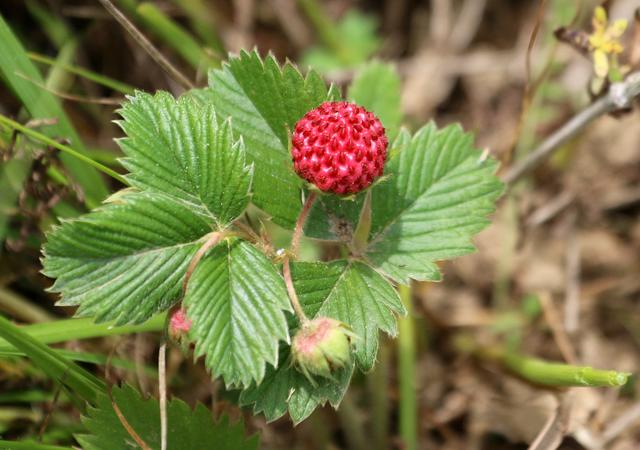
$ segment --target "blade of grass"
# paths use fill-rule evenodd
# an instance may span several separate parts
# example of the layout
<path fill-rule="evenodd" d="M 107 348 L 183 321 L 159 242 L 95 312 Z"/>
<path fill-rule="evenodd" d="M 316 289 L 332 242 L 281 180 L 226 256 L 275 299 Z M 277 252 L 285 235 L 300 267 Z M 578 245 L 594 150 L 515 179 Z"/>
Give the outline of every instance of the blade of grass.
<path fill-rule="evenodd" d="M 182 57 L 188 63 L 197 70 L 220 67 L 220 61 L 207 54 L 193 36 L 161 11 L 158 7 L 151 3 L 147 2 L 140 4 L 137 9 L 137 16 L 144 26 L 147 29 L 168 45 Z"/>
<path fill-rule="evenodd" d="M 91 318 L 70 319 L 66 319 L 36 324 L 21 326 L 20 329 L 32 338 L 44 344 L 48 344 L 99 337 L 148 332 L 159 331 L 164 329 L 166 314 L 160 314 L 139 325 L 129 325 L 116 327 L 110 322 L 95 324 Z M 13 349 L 14 346 L 7 342 L 6 340 L 0 339 L 0 352 Z"/>
<path fill-rule="evenodd" d="M 98 395 L 106 389 L 104 382 L 74 363 L 63 357 L 15 325 L 5 318 L 0 316 L 0 336 L 17 349 L 23 352 L 45 373 L 77 394 L 86 401 L 94 403 Z"/>
<path fill-rule="evenodd" d="M 72 361 L 119 368 L 129 370 L 133 372 L 137 370 L 136 363 L 126 359 L 111 357 L 98 353 L 86 352 L 63 349 L 52 349 L 59 355 Z M 0 358 L 5 357 L 23 357 L 27 356 L 25 353 L 17 350 L 4 350 L 0 349 Z M 146 375 L 155 378 L 159 377 L 155 367 L 144 365 L 141 369 Z M 0 395 L 0 403 L 2 399 Z"/>
<path fill-rule="evenodd" d="M 226 53 L 224 46 L 220 38 L 216 32 L 216 18 L 213 10 L 210 5 L 202 0 L 173 0 L 188 16 L 191 22 L 193 28 L 203 41 L 218 54 L 222 55 Z"/>
<path fill-rule="evenodd" d="M 75 130 L 58 101 L 53 95 L 29 82 L 25 77 L 40 84 L 44 84 L 42 77 L 34 65 L 27 56 L 26 52 L 9 27 L 0 14 L 0 76 L 7 85 L 21 101 L 32 118 L 57 118 L 57 124 L 47 127 L 42 132 L 50 137 L 60 137 L 68 139 L 81 153 L 84 149 L 81 141 Z M 68 155 L 61 155 L 61 159 L 84 192 L 88 207 L 96 207 L 108 194 L 108 190 L 104 181 L 96 171 Z"/>
<path fill-rule="evenodd" d="M 49 312 L 24 298 L 20 295 L 4 287 L 0 286 L 0 310 L 12 316 L 28 322 L 48 322 L 54 320 L 55 316 Z"/>
<path fill-rule="evenodd" d="M 4 450 L 73 450 L 73 447 L 63 447 L 59 446 L 51 445 L 40 444 L 32 441 L 10 441 L 0 440 L 0 448 Z"/>
<path fill-rule="evenodd" d="M 94 82 L 95 83 L 106 87 L 123 94 L 134 94 L 135 88 L 123 82 L 113 79 L 92 71 L 70 64 L 57 61 L 44 55 L 32 52 L 26 53 L 32 61 L 48 65 L 55 65 L 68 72 Z"/>
<path fill-rule="evenodd" d="M 80 151 L 60 143 L 50 138 L 46 135 L 25 126 L 15 121 L 4 116 L 0 115 L 0 123 L 19 131 L 23 134 L 62 151 L 62 152 L 79 160 L 84 162 L 85 170 L 90 169 L 85 166 L 90 165 L 126 185 L 128 184 L 124 177 L 110 168 L 90 158 Z"/>

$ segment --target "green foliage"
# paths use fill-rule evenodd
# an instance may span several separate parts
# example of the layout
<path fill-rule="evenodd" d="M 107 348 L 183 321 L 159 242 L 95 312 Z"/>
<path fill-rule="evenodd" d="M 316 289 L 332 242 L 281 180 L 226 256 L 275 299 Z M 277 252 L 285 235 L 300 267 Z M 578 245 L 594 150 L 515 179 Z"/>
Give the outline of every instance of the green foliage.
<path fill-rule="evenodd" d="M 355 10 L 347 12 L 335 26 L 335 30 L 331 34 L 337 37 L 334 39 L 326 40 L 325 45 L 313 47 L 303 55 L 302 63 L 315 68 L 322 72 L 347 68 L 358 66 L 368 60 L 380 47 L 380 40 L 376 35 L 377 24 L 375 18 L 362 14 Z"/>
<path fill-rule="evenodd" d="M 403 314 L 404 309 L 397 293 L 384 278 L 369 266 L 361 262 L 339 260 L 328 263 L 298 263 L 293 266 L 292 273 L 295 288 L 302 302 L 308 307 L 307 311 L 310 316 L 324 316 L 336 319 L 349 325 L 357 337 L 354 343 L 355 349 L 354 354 L 359 367 L 364 371 L 370 370 L 374 365 L 378 348 L 378 329 L 383 330 L 391 336 L 396 334 L 396 321 L 394 313 Z"/>
<path fill-rule="evenodd" d="M 243 142 L 234 142 L 229 119 L 220 123 L 211 105 L 202 104 L 191 98 L 185 97 L 176 101 L 169 93 L 161 92 L 153 96 L 139 92 L 128 100 L 120 112 L 124 120 L 119 122 L 127 137 L 119 141 L 125 156 L 122 164 L 132 173 L 126 177 L 131 185 L 146 190 L 167 194 L 204 208 L 222 229 L 243 212 L 249 201 L 249 191 L 251 184 L 251 168 L 246 166 Z"/>
<path fill-rule="evenodd" d="M 488 224 L 487 215 L 493 211 L 496 200 L 502 192 L 502 183 L 493 175 L 497 168 L 497 163 L 490 159 L 482 159 L 480 152 L 474 149 L 471 134 L 465 134 L 459 126 L 455 125 L 439 130 L 431 123 L 420 129 L 412 138 L 407 131 L 402 131 L 390 150 L 392 157 L 387 163 L 385 173 L 389 174 L 389 180 L 378 185 L 372 192 L 372 224 L 370 236 L 371 242 L 365 257 L 390 277 L 400 283 L 407 284 L 410 279 L 437 281 L 441 276 L 435 261 L 449 259 L 469 253 L 475 250 L 470 239 Z"/>
<path fill-rule="evenodd" d="M 243 138 L 247 151 L 248 160 L 255 164 L 253 203 L 270 215 L 275 223 L 292 228 L 302 206 L 300 196 L 303 181 L 293 172 L 289 148 L 289 137 L 297 121 L 307 112 L 326 100 L 337 99 L 335 91 L 328 90 L 320 77 L 312 71 L 305 77 L 289 62 L 281 68 L 272 56 L 261 59 L 257 52 L 247 53 L 243 51 L 238 58 L 231 59 L 221 70 L 210 71 L 208 88 L 204 94 L 221 116 L 232 118 L 234 131 Z"/>
<path fill-rule="evenodd" d="M 275 223 L 292 228 L 300 212 L 305 185 L 292 169 L 289 151 L 291 129 L 304 114 L 322 102 L 339 98 L 312 70 L 304 77 L 290 63 L 280 67 L 273 57 L 244 52 L 210 74 L 210 87 L 190 92 L 178 100 L 166 93 L 152 95 L 137 93 L 122 107 L 120 124 L 126 135 L 120 142 L 131 188 L 113 196 L 108 203 L 80 219 L 65 222 L 50 233 L 43 262 L 45 274 L 58 278 L 51 289 L 62 294 L 61 305 L 79 305 L 77 313 L 120 324 L 143 321 L 179 302 L 188 266 L 207 240 L 217 236 L 221 239 L 199 259 L 187 283 L 184 306 L 192 323 L 189 336 L 213 377 L 221 377 L 228 386 L 241 388 L 240 401 L 273 420 L 288 412 L 295 424 L 305 419 L 319 405 L 328 402 L 336 408 L 345 393 L 355 367 L 367 372 L 375 364 L 380 330 L 393 337 L 397 332 L 396 316 L 406 311 L 395 290 L 386 277 L 403 284 L 411 279 L 437 280 L 440 276 L 435 262 L 472 251 L 471 237 L 485 226 L 502 187 L 494 174 L 497 163 L 483 159 L 472 143 L 472 138 L 455 125 L 438 131 L 431 123 L 412 136 L 403 130 L 391 146 L 384 179 L 371 188 L 371 214 L 363 214 L 365 192 L 349 200 L 320 194 L 305 225 L 306 236 L 339 241 L 351 254 L 333 262 L 292 262 L 292 284 L 308 317 L 327 316 L 345 323 L 353 332 L 354 361 L 330 379 L 308 380 L 292 365 L 288 343 L 299 325 L 291 312 L 287 290 L 269 243 L 247 231 L 242 214 L 250 202 L 268 214 Z M 362 70 L 349 90 L 349 96 L 377 113 L 393 134 L 401 122 L 397 76 L 390 66 L 375 62 Z M 359 229 L 357 250 L 351 245 L 355 228 Z"/>
<path fill-rule="evenodd" d="M 402 118 L 400 102 L 401 94 L 400 78 L 393 65 L 375 61 L 365 66 L 358 72 L 348 90 L 348 100 L 355 102 L 376 114 L 384 126 L 389 140 L 393 140 L 397 134 Z"/>
<path fill-rule="evenodd" d="M 118 325 L 143 322 L 156 313 L 167 309 L 177 300 L 187 265 L 200 245 L 199 239 L 211 230 L 206 214 L 195 206 L 163 194 L 146 192 L 127 194 L 79 219 L 66 222 L 52 231 L 44 250 L 43 271 L 47 276 L 58 278 L 50 290 L 64 294 L 58 304 L 63 306 L 80 305 L 77 316 L 93 316 L 98 321 L 115 320 Z"/>
<path fill-rule="evenodd" d="M 253 385 L 241 393 L 240 400 L 241 406 L 253 405 L 254 413 L 263 413 L 268 421 L 276 420 L 288 412 L 291 419 L 295 424 L 302 422 L 319 406 L 329 402 L 334 408 L 338 407 L 345 393 L 353 373 L 353 364 L 334 375 L 334 380 L 319 378 L 313 384 L 291 364 L 288 349 L 281 352 L 280 358 L 282 362 L 278 368 L 269 367 L 263 381 L 258 385 Z"/>
<path fill-rule="evenodd" d="M 26 355 L 47 375 L 69 389 L 69 392 L 85 401 L 94 401 L 104 388 L 104 383 L 93 375 L 45 345 L 0 315 L 0 337 Z"/>
<path fill-rule="evenodd" d="M 222 376 L 227 385 L 249 385 L 253 379 L 259 383 L 264 376 L 265 362 L 278 365 L 278 340 L 289 341 L 287 323 L 283 310 L 291 310 L 283 280 L 271 262 L 258 250 L 246 242 L 236 240 L 219 245 L 199 263 L 189 283 L 184 302 L 188 315 L 193 322 L 190 332 L 196 346 L 196 356 L 206 355 L 205 362 L 215 376 Z"/>
<path fill-rule="evenodd" d="M 58 137 L 70 140 L 74 147 L 83 150 L 80 139 L 57 99 L 49 92 L 41 87 L 44 83 L 41 75 L 29 59 L 25 50 L 2 17 L 0 15 L 0 80 L 19 98 L 31 117 L 35 119 L 56 118 L 57 123 L 43 129 L 44 133 L 51 137 Z M 74 158 L 63 154 L 61 160 L 82 188 L 90 206 L 95 206 L 108 195 L 106 185 L 97 172 Z"/>
<path fill-rule="evenodd" d="M 148 448 L 160 449 L 160 415 L 158 402 L 154 399 L 143 399 L 138 392 L 128 385 L 112 388 L 111 397 L 104 394 L 100 396 L 95 407 L 90 407 L 83 422 L 90 434 L 84 434 L 76 436 L 84 450 L 116 450 L 141 448 L 123 424 L 123 417 L 126 424 Z M 167 409 L 168 432 L 167 437 L 167 448 L 174 450 L 188 450 L 211 449 L 213 444 L 216 450 L 258 450 L 258 436 L 247 439 L 242 423 L 231 425 L 226 417 L 216 423 L 212 421 L 210 411 L 199 403 L 194 410 L 177 398 L 168 402 Z M 116 406 L 122 416 L 120 418 L 116 411 Z"/>

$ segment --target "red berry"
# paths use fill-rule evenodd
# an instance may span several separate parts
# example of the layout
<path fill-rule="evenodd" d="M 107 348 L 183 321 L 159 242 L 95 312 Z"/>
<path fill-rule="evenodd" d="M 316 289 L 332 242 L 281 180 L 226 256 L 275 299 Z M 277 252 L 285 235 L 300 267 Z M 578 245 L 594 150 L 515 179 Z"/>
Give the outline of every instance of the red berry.
<path fill-rule="evenodd" d="M 388 141 L 383 127 L 380 121 L 374 114 L 355 104 L 344 102 L 326 102 L 310 111 L 296 124 L 292 139 L 292 155 L 295 171 L 301 177 L 317 186 L 320 190 L 341 195 L 354 194 L 370 186 L 374 180 L 382 175 L 386 158 Z"/>

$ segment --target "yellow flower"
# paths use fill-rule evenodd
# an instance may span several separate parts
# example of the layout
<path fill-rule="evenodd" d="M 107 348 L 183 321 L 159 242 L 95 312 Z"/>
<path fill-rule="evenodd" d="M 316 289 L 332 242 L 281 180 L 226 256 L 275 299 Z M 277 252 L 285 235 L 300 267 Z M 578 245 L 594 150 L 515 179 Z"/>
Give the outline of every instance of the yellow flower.
<path fill-rule="evenodd" d="M 589 43 L 593 58 L 595 74 L 600 78 L 606 78 L 609 73 L 610 66 L 610 62 L 616 63 L 615 55 L 622 53 L 623 47 L 619 39 L 624 33 L 628 24 L 627 20 L 621 19 L 617 20 L 612 24 L 609 23 L 606 11 L 602 6 L 598 6 L 594 11 L 592 21 L 593 31 L 589 37 Z"/>

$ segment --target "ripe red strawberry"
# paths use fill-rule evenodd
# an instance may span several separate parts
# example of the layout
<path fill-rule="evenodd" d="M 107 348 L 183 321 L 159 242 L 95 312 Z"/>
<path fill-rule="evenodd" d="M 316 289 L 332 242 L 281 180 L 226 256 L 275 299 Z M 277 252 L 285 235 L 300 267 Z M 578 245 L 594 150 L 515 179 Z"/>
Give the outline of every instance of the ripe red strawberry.
<path fill-rule="evenodd" d="M 296 124 L 292 139 L 292 154 L 295 172 L 301 177 L 317 186 L 320 190 L 341 195 L 354 194 L 370 186 L 374 180 L 382 175 L 386 158 L 388 142 L 384 128 L 379 120 L 374 114 L 355 104 L 344 102 L 326 102 L 310 111 Z"/>

